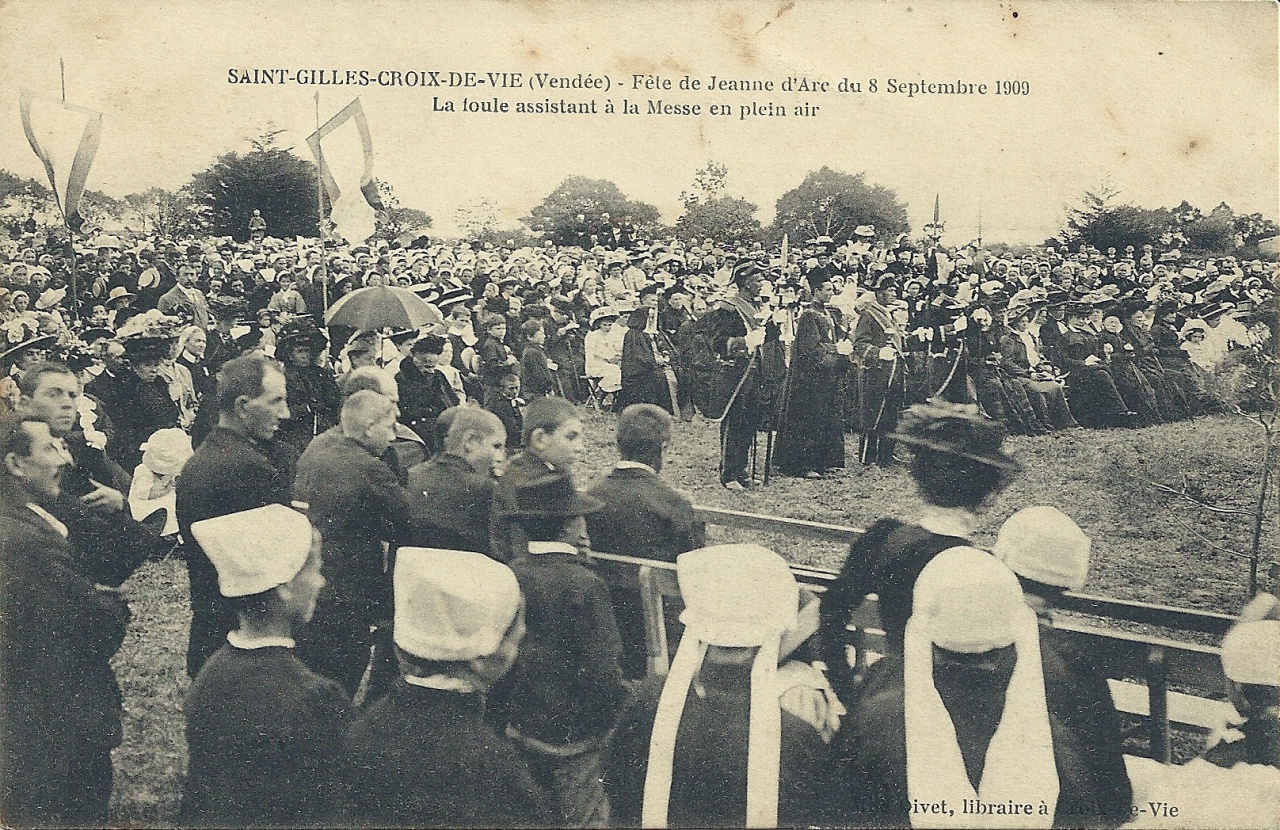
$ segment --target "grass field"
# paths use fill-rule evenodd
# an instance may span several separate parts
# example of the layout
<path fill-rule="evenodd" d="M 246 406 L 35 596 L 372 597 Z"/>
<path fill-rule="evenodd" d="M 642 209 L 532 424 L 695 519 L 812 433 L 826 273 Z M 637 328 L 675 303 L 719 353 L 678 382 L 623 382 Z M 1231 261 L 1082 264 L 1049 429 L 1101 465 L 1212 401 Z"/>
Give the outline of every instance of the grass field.
<path fill-rule="evenodd" d="M 1247 599 L 1250 519 L 1229 511 L 1251 511 L 1257 497 L 1262 431 L 1237 417 L 1217 416 L 1141 430 L 1077 431 L 1040 438 L 1013 438 L 1007 445 L 1026 470 L 994 503 L 978 529 L 976 542 L 989 545 L 1003 519 L 1024 505 L 1052 504 L 1072 516 L 1095 541 L 1088 592 L 1113 597 L 1234 613 Z M 182 703 L 188 688 L 184 667 L 188 615 L 185 567 L 177 560 L 147 564 L 124 586 L 135 613 L 127 640 L 114 662 L 125 696 L 125 744 L 116 751 L 112 823 L 118 826 L 164 826 L 174 821 L 185 767 Z M 818 482 L 778 478 L 767 488 L 735 494 L 718 487 L 715 469 L 718 443 L 715 427 L 700 420 L 677 425 L 664 476 L 700 504 L 863 527 L 884 514 L 910 519 L 922 508 L 904 469 L 853 468 Z M 588 421 L 588 449 L 578 474 L 582 485 L 607 472 L 617 457 L 612 444 L 612 416 L 592 414 Z M 837 568 L 845 553 L 837 546 L 755 537 L 798 563 Z M 1263 572 L 1276 555 L 1276 501 L 1269 500 Z M 1178 496 L 1159 490 L 1156 484 L 1187 492 L 1215 509 L 1205 510 Z M 712 541 L 745 540 L 744 534 L 711 529 Z"/>

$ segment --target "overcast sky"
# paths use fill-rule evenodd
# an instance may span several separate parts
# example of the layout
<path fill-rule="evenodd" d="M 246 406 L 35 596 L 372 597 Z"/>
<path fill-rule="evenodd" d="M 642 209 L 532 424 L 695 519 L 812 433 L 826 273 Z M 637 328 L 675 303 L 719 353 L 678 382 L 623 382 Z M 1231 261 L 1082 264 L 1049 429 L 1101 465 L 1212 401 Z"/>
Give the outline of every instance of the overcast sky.
<path fill-rule="evenodd" d="M 0 9 L 0 167 L 41 179 L 43 171 L 22 134 L 18 108 L 19 88 L 57 96 L 59 55 L 66 59 L 67 100 L 105 113 L 105 133 L 87 185 L 116 196 L 154 186 L 177 188 L 224 151 L 249 149 L 246 140 L 272 122 L 286 130 L 280 139 L 306 156 L 305 136 L 315 127 L 314 86 L 227 84 L 230 68 L 494 71 L 589 73 L 626 86 L 633 74 L 759 80 L 805 77 L 831 83 L 826 94 L 653 91 L 498 90 L 507 101 L 622 101 L 733 105 L 729 117 L 433 113 L 431 100 L 491 99 L 495 90 L 322 87 L 321 106 L 325 119 L 360 94 L 373 136 L 376 175 L 392 183 L 403 204 L 432 214 L 437 232 L 451 232 L 457 207 L 488 197 L 506 217 L 518 218 L 570 174 L 612 179 L 630 196 L 657 205 L 668 222 L 679 217 L 679 193 L 710 158 L 729 166 L 728 192 L 759 204 L 762 221 L 771 221 L 777 197 L 825 164 L 897 190 L 916 230 L 931 218 L 935 192 L 939 194 L 950 244 L 975 236 L 980 205 L 984 240 L 1037 243 L 1060 227 L 1064 207 L 1106 178 L 1124 200 L 1151 207 L 1189 200 L 1207 210 L 1223 200 L 1239 211 L 1278 216 L 1277 6 L 1269 2 L 953 3 L 931 2 L 644 3 L 334 2 L 200 2 L 11 0 Z M 988 83 L 986 96 L 890 96 L 887 81 L 919 81 Z M 786 118 L 739 118 L 739 106 L 753 100 L 787 105 Z M 1027 96 L 992 95 L 1000 79 L 1028 82 Z M 844 77 L 863 83 L 861 94 L 838 94 L 834 86 Z M 804 101 L 822 107 L 815 117 L 794 116 L 791 109 Z"/>

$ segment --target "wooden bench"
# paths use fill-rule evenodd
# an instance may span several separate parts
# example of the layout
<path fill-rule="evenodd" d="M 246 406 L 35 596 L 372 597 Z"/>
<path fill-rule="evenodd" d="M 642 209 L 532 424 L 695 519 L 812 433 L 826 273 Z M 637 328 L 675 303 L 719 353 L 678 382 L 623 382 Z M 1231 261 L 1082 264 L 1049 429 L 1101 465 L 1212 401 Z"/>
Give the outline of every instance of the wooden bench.
<path fill-rule="evenodd" d="M 1109 679 L 1118 709 L 1145 720 L 1151 758 L 1170 764 L 1172 726 L 1202 733 L 1219 725 L 1231 709 L 1223 700 L 1225 685 L 1218 648 L 1151 634 L 1136 633 L 1069 617 L 1058 625 L 1081 652 L 1093 655 L 1097 665 Z M 638 592 L 643 615 L 648 669 L 651 674 L 666 674 L 671 658 L 665 622 L 672 608 L 682 608 L 674 564 L 641 558 L 595 553 L 602 576 L 615 587 Z M 1070 593 L 1064 597 L 1063 610 L 1100 619 L 1222 637 L 1236 619 L 1229 615 Z M 860 535 L 861 529 L 697 506 L 696 511 L 707 524 L 848 544 Z M 874 596 L 856 612 L 846 632 L 852 667 L 860 674 L 885 648 Z M 820 595 L 837 575 L 824 569 L 793 565 L 798 583 Z"/>

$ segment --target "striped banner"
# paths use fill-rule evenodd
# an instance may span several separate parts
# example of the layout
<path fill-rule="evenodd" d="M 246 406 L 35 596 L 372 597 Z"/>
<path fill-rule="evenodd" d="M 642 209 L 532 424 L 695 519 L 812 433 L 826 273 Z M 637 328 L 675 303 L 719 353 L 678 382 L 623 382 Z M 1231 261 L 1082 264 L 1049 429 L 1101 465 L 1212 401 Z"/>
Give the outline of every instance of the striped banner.
<path fill-rule="evenodd" d="M 375 230 L 374 211 L 383 208 L 373 177 L 373 154 L 371 134 L 358 96 L 306 139 L 315 157 L 322 183 L 331 203 L 330 218 L 339 233 L 348 243 L 356 245 L 365 241 Z"/>
<path fill-rule="evenodd" d="M 67 226 L 77 231 L 83 222 L 78 210 L 89 170 L 96 155 L 102 133 L 103 115 L 85 108 L 34 95 L 25 89 L 20 91 L 20 109 L 24 131 L 31 147 L 44 166 L 47 177 Z"/>

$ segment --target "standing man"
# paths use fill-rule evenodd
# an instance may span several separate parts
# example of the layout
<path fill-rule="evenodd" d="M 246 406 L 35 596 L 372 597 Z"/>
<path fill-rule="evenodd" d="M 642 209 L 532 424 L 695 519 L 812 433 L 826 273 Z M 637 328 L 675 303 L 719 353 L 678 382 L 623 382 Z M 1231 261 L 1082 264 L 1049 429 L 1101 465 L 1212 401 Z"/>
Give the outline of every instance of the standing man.
<path fill-rule="evenodd" d="M 857 366 L 858 400 L 857 426 L 860 432 L 859 459 L 862 464 L 887 466 L 892 463 L 894 442 L 886 436 L 895 430 L 905 395 L 905 349 L 903 335 L 888 307 L 896 295 L 896 279 L 893 271 L 884 271 L 873 277 L 871 287 L 874 299 L 863 307 L 853 335 L 854 357 Z"/>
<path fill-rule="evenodd" d="M 720 420 L 720 483 L 728 489 L 742 492 L 753 484 L 747 471 L 748 455 L 763 413 L 761 405 L 761 347 L 765 340 L 765 327 L 757 317 L 757 304 L 764 273 L 753 260 L 745 260 L 734 267 L 731 278 L 739 293 L 725 299 L 713 312 L 708 325 L 712 333 L 712 346 L 721 370 L 712 414 Z"/>
<path fill-rule="evenodd" d="M 192 319 L 193 324 L 206 331 L 210 325 L 210 317 L 208 303 L 205 296 L 196 286 L 198 270 L 194 263 L 187 263 L 179 266 L 176 285 L 158 299 L 157 308 L 161 313 L 167 315 L 184 314 Z"/>
<path fill-rule="evenodd" d="M 217 376 L 218 423 L 185 466 L 177 487 L 176 508 L 180 531 L 186 542 L 192 609 L 192 618 L 187 659 L 188 674 L 194 678 L 205 661 L 222 646 L 227 633 L 236 626 L 236 617 L 219 592 L 216 569 L 190 531 L 193 523 L 274 503 L 289 505 L 297 456 L 293 449 L 275 437 L 281 420 L 289 416 L 283 367 L 262 355 L 246 355 L 226 362 Z"/>
<path fill-rule="evenodd" d="M 29 415 L 0 416 L 0 573 L 0 718 L 0 821 L 7 826 L 100 826 L 105 824 L 112 783 L 111 749 L 121 742 L 121 695 L 109 661 L 122 644 L 130 610 L 114 590 L 96 587 L 73 563 L 66 526 L 48 511 L 59 494 L 65 450 L 44 422 Z"/>

